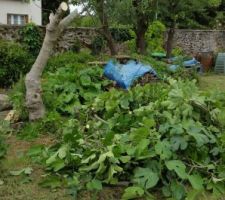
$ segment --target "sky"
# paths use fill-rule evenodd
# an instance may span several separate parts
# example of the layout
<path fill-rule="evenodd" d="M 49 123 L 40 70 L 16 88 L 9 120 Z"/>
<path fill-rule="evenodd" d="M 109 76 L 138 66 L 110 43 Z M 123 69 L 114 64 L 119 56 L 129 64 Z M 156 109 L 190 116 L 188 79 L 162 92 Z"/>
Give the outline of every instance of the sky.
<path fill-rule="evenodd" d="M 79 11 L 77 12 L 81 12 L 82 10 L 82 6 L 78 6 L 70 5 L 70 10 L 73 11 L 76 9 Z"/>

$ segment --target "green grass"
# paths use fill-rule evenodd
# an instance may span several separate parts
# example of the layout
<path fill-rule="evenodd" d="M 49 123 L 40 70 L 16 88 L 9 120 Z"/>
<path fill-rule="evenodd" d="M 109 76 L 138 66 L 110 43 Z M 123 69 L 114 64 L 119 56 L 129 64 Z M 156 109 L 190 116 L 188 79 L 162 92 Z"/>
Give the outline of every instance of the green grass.
<path fill-rule="evenodd" d="M 218 91 L 225 92 L 225 75 L 209 74 L 201 76 L 199 78 L 199 86 L 202 90 L 207 91 Z"/>

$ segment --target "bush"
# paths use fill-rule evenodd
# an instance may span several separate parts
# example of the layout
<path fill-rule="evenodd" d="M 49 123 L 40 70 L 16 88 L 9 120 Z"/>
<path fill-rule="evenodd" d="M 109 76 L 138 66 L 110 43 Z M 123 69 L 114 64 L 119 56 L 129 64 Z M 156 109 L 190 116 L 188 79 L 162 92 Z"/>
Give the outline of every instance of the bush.
<path fill-rule="evenodd" d="M 126 28 L 110 28 L 110 31 L 114 40 L 118 42 L 124 42 L 132 39 L 133 38 L 130 32 L 130 29 Z"/>
<path fill-rule="evenodd" d="M 24 45 L 27 50 L 34 56 L 37 56 L 40 50 L 42 42 L 42 38 L 40 29 L 36 25 L 32 23 L 28 23 L 28 24 L 21 28 L 19 32 L 20 38 L 20 43 Z"/>
<path fill-rule="evenodd" d="M 92 51 L 92 55 L 99 55 L 105 46 L 106 41 L 105 41 L 104 37 L 100 36 L 96 36 L 93 40 L 91 44 Z"/>
<path fill-rule="evenodd" d="M 30 54 L 25 50 L 19 44 L 11 42 L 5 41 L 0 41 L 0 67 L 1 65 L 0 72 L 0 85 L 1 87 L 5 87 L 10 86 L 20 78 L 20 75 L 22 75 L 28 72 L 32 64 L 33 59 L 32 59 Z"/>
<path fill-rule="evenodd" d="M 87 62 L 94 60 L 93 56 L 92 56 L 87 52 L 83 51 L 79 53 L 75 53 L 71 51 L 72 52 L 66 52 L 55 56 L 49 59 L 49 60 L 45 69 L 45 72 L 49 71 L 53 72 L 57 70 L 57 69 L 61 67 L 81 65 L 87 64 Z"/>
<path fill-rule="evenodd" d="M 164 42 L 164 34 L 166 30 L 166 28 L 164 24 L 163 24 L 159 21 L 154 21 L 149 27 L 147 32 L 146 35 L 146 40 L 148 44 L 148 50 L 151 52 L 157 51 L 158 52 L 164 52 L 163 46 Z"/>
<path fill-rule="evenodd" d="M 21 77 L 19 81 L 14 85 L 10 93 L 10 99 L 13 104 L 13 108 L 17 111 L 17 113 L 20 117 L 21 120 L 24 121 L 28 119 L 28 112 L 25 103 L 26 102 L 25 97 L 26 88 L 25 87 L 25 82 L 24 78 Z"/>

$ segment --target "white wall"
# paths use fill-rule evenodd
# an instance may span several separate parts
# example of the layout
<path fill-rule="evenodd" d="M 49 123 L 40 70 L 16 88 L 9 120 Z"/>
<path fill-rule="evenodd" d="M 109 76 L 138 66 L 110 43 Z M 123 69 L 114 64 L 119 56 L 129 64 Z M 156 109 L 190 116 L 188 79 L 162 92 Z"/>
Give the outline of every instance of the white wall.
<path fill-rule="evenodd" d="M 41 4 L 41 0 L 31 0 L 31 3 L 25 3 L 21 1 L 23 0 L 0 0 L 0 23 L 5 24 L 7 24 L 7 14 L 15 14 L 28 15 L 29 19 L 29 22 L 33 22 L 38 25 L 42 25 L 42 19 Z"/>

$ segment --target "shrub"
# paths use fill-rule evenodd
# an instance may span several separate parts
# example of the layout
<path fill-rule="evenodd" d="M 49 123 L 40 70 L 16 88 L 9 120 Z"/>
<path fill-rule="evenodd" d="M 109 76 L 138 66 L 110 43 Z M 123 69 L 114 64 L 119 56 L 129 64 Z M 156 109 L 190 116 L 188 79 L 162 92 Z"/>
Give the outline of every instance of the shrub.
<path fill-rule="evenodd" d="M 75 53 L 79 53 L 81 49 L 81 43 L 79 39 L 76 39 L 72 47 L 71 46 L 71 51 Z"/>
<path fill-rule="evenodd" d="M 66 52 L 55 56 L 49 59 L 49 60 L 45 69 L 46 72 L 49 71 L 53 72 L 57 70 L 57 69 L 61 67 L 72 66 L 70 65 L 74 66 L 82 64 L 83 65 L 90 61 L 94 59 L 88 52 L 83 51 L 79 53 L 75 53 L 71 51 L 72 52 Z"/>
<path fill-rule="evenodd" d="M 126 28 L 110 28 L 110 31 L 114 40 L 118 42 L 124 42 L 132 39 L 133 38 L 130 32 L 130 29 Z"/>
<path fill-rule="evenodd" d="M 105 41 L 104 37 L 100 36 L 96 36 L 93 40 L 91 44 L 92 51 L 92 55 L 99 55 L 105 46 Z"/>
<path fill-rule="evenodd" d="M 159 51 L 157 52 L 162 52 L 164 51 L 163 47 L 164 41 L 164 34 L 166 30 L 166 28 L 164 24 L 163 24 L 159 21 L 154 21 L 149 27 L 147 32 L 146 35 L 146 40 L 148 44 L 148 49 L 150 52 Z"/>
<path fill-rule="evenodd" d="M 10 86 L 19 79 L 21 74 L 24 74 L 28 72 L 32 64 L 33 59 L 32 61 L 31 55 L 18 44 L 16 43 L 5 41 L 0 41 L 0 67 L 1 65 L 0 72 L 0 85 L 1 87 L 5 87 Z"/>
<path fill-rule="evenodd" d="M 10 99 L 13 104 L 13 107 L 17 112 L 20 117 L 21 121 L 22 119 L 23 121 L 28 119 L 28 112 L 25 103 L 26 102 L 25 97 L 26 88 L 25 87 L 25 82 L 24 78 L 21 77 L 19 81 L 14 85 L 10 93 Z"/>
<path fill-rule="evenodd" d="M 42 39 L 41 33 L 40 29 L 36 25 L 32 23 L 28 23 L 28 24 L 21 28 L 19 32 L 20 38 L 20 43 L 24 45 L 29 52 L 34 56 L 37 56 L 41 47 Z"/>

